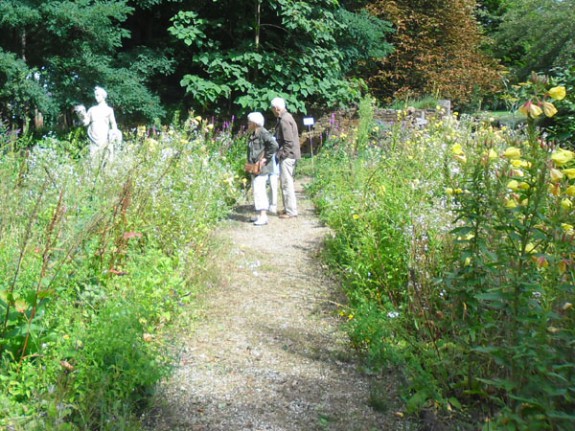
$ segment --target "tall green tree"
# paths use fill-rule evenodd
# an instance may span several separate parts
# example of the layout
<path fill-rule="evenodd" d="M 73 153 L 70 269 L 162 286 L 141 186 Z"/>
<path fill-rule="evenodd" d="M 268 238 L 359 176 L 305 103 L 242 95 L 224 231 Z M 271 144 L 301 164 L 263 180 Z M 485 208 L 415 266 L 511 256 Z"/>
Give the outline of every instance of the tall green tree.
<path fill-rule="evenodd" d="M 523 80 L 527 78 L 532 71 L 539 72 L 547 72 L 554 67 L 566 67 L 575 64 L 575 0 L 508 0 L 506 4 L 507 10 L 503 17 L 503 21 L 494 36 L 497 42 L 495 53 L 501 58 L 503 62 L 511 67 L 518 79 Z"/>
<path fill-rule="evenodd" d="M 272 97 L 279 95 L 286 98 L 292 109 L 303 112 L 320 108 L 326 109 L 346 105 L 358 100 L 364 87 L 362 80 L 354 78 L 354 74 L 367 65 L 373 56 L 383 57 L 391 51 L 391 47 L 385 40 L 391 29 L 389 24 L 366 14 L 361 17 L 341 8 L 338 0 L 321 0 L 303 1 L 289 0 L 267 1 L 260 0 L 228 1 L 189 2 L 190 8 L 179 12 L 174 18 L 170 32 L 188 47 L 188 71 L 182 78 L 181 83 L 193 100 L 194 106 L 200 110 L 214 110 L 228 113 L 255 109 L 267 110 Z M 353 26 L 361 19 L 362 27 Z"/>
<path fill-rule="evenodd" d="M 369 7 L 377 16 L 392 21 L 397 31 L 393 37 L 392 42 L 396 48 L 395 52 L 382 63 L 379 73 L 370 79 L 370 85 L 374 93 L 381 99 L 386 100 L 415 98 L 428 95 L 451 99 L 460 107 L 476 102 L 484 94 L 496 90 L 501 81 L 498 74 L 499 68 L 496 62 L 482 51 L 485 39 L 476 15 L 477 2 L 473 0 L 449 0 L 438 2 L 430 0 L 374 0 Z"/>
<path fill-rule="evenodd" d="M 125 117 L 125 121 L 152 118 L 163 114 L 159 99 L 147 87 L 147 81 L 154 73 L 170 71 L 170 63 L 164 55 L 135 49 L 129 53 L 122 49 L 124 41 L 130 37 L 130 32 L 122 25 L 135 10 L 127 0 L 64 1 L 60 0 L 3 0 L 0 4 L 0 66 L 0 111 L 5 121 L 24 123 L 32 111 L 39 109 L 52 124 L 58 121 L 70 124 L 71 106 L 77 103 L 93 103 L 92 89 L 96 85 L 105 86 L 120 117 Z"/>

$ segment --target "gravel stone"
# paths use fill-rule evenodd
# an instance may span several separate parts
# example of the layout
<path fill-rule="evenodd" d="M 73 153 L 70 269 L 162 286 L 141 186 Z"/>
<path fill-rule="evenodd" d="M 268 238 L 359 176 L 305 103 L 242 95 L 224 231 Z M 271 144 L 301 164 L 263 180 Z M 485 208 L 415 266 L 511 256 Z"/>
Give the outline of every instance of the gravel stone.
<path fill-rule="evenodd" d="M 402 408 L 396 390 L 397 384 L 390 375 L 388 382 L 361 372 L 360 362 L 355 358 L 337 312 L 337 304 L 343 301 L 339 286 L 329 277 L 318 256 L 329 229 L 320 223 L 303 188 L 304 179 L 297 179 L 296 186 L 300 216 L 292 219 L 281 219 L 271 215 L 267 226 L 253 226 L 248 219 L 253 215 L 252 206 L 248 204 L 237 207 L 230 219 L 222 224 L 217 235 L 226 245 L 215 260 L 222 274 L 221 282 L 206 291 L 201 299 L 205 311 L 199 324 L 188 334 L 182 334 L 179 361 L 171 378 L 160 385 L 151 411 L 146 412 L 143 422 L 148 431 L 338 431 L 415 430 L 398 411 Z M 370 408 L 370 396 L 376 391 L 381 397 L 383 387 L 387 388 L 384 411 Z"/>

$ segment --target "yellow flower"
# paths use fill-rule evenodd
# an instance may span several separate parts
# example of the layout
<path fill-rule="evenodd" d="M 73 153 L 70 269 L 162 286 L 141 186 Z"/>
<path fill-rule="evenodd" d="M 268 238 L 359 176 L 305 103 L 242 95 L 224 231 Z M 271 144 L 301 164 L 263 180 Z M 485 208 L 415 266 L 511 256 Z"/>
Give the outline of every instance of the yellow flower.
<path fill-rule="evenodd" d="M 532 118 L 536 118 L 540 116 L 543 112 L 541 108 L 537 105 L 535 104 L 531 104 L 529 107 L 529 114 Z"/>
<path fill-rule="evenodd" d="M 517 159 L 521 157 L 521 151 L 519 148 L 515 147 L 510 147 L 506 149 L 503 155 L 505 157 L 509 159 Z"/>
<path fill-rule="evenodd" d="M 532 243 L 528 243 L 525 248 L 525 252 L 528 253 L 534 253 L 536 250 L 536 248 L 534 244 Z"/>
<path fill-rule="evenodd" d="M 548 91 L 548 95 L 555 100 L 561 100 L 565 98 L 566 94 L 566 90 L 564 86 L 557 86 L 552 88 Z"/>
<path fill-rule="evenodd" d="M 454 191 L 453 188 L 448 187 L 448 188 L 445 189 L 446 194 L 450 196 L 453 195 Z"/>
<path fill-rule="evenodd" d="M 465 155 L 463 154 L 457 154 L 459 155 L 455 155 L 455 159 L 456 159 L 462 163 L 465 164 L 467 160 Z"/>
<path fill-rule="evenodd" d="M 521 167 L 529 168 L 531 167 L 531 163 L 527 161 L 519 159 L 515 159 L 511 161 L 511 165 L 518 168 Z"/>
<path fill-rule="evenodd" d="M 558 166 L 562 166 L 568 163 L 575 157 L 575 153 L 573 151 L 562 149 L 563 148 L 559 148 L 553 152 L 551 156 L 551 158 L 555 163 Z"/>
<path fill-rule="evenodd" d="M 566 190 L 566 194 L 569 196 L 575 196 L 575 185 L 571 185 L 573 186 L 569 186 Z"/>
<path fill-rule="evenodd" d="M 567 169 L 563 169 L 562 173 L 563 172 L 569 179 L 575 179 L 575 168 L 569 168 Z"/>
<path fill-rule="evenodd" d="M 520 182 L 518 186 L 519 189 L 522 190 L 527 190 L 531 187 L 530 186 L 527 182 Z"/>
<path fill-rule="evenodd" d="M 567 198 L 564 198 L 560 203 L 562 208 L 566 210 L 568 210 L 572 208 L 573 206 L 573 204 L 571 200 Z"/>
<path fill-rule="evenodd" d="M 519 182 L 515 180 L 511 180 L 507 185 L 507 188 L 514 191 L 518 190 L 519 186 Z"/>
<path fill-rule="evenodd" d="M 455 143 L 451 148 L 452 153 L 455 155 L 459 155 L 463 154 L 462 146 L 458 143 Z"/>
<path fill-rule="evenodd" d="M 526 103 L 519 108 L 519 112 L 523 113 L 523 114 L 532 118 L 536 118 L 542 114 L 543 113 L 542 109 L 531 101 L 527 101 Z"/>
<path fill-rule="evenodd" d="M 566 232 L 572 232 L 574 229 L 573 225 L 565 223 L 562 223 L 561 225 L 562 229 Z"/>
<path fill-rule="evenodd" d="M 471 258 L 469 257 L 467 257 L 464 262 L 464 266 L 468 266 L 471 265 Z"/>
<path fill-rule="evenodd" d="M 517 206 L 517 201 L 514 199 L 507 199 L 505 205 L 506 208 L 511 209 L 516 208 Z"/>
<path fill-rule="evenodd" d="M 557 110 L 553 104 L 549 102 L 542 102 L 543 110 L 545 116 L 549 117 L 553 117 L 557 112 Z"/>
<path fill-rule="evenodd" d="M 353 214 L 353 219 L 356 220 L 360 218 L 361 217 L 357 214 Z"/>
<path fill-rule="evenodd" d="M 495 150 L 491 149 L 490 149 L 488 153 L 488 158 L 492 160 L 496 159 L 498 156 Z"/>
<path fill-rule="evenodd" d="M 563 177 L 564 176 L 562 172 L 560 170 L 553 168 L 550 171 L 550 178 L 552 183 L 556 183 L 560 181 Z"/>
<path fill-rule="evenodd" d="M 525 176 L 524 172 L 520 169 L 514 169 L 510 171 L 510 175 L 516 177 L 523 177 Z"/>

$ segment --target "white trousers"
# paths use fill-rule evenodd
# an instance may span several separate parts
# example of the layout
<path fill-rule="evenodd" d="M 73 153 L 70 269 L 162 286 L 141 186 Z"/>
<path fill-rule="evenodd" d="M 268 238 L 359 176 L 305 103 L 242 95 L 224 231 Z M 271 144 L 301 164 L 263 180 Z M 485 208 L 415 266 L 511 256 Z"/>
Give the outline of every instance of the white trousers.
<path fill-rule="evenodd" d="M 255 208 L 256 211 L 267 211 L 269 208 L 269 203 L 267 191 L 266 186 L 268 175 L 266 174 L 264 175 L 252 176 L 252 186 Z"/>
<path fill-rule="evenodd" d="M 271 203 L 269 205 L 273 206 L 277 207 L 278 195 L 278 178 L 279 176 L 275 174 L 271 174 L 267 177 L 269 178 L 270 190 L 269 199 Z"/>
<path fill-rule="evenodd" d="M 280 162 L 280 178 L 282 193 L 284 208 L 287 214 L 294 216 L 298 215 L 297 205 L 295 193 L 294 180 L 293 176 L 294 176 L 296 161 L 295 159 L 287 158 Z"/>

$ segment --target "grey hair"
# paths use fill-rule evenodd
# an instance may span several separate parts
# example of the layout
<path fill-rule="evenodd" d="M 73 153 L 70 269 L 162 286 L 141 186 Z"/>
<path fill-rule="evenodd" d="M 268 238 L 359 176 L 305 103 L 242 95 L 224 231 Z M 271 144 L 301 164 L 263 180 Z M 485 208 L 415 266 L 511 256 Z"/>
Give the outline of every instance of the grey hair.
<path fill-rule="evenodd" d="M 259 112 L 253 112 L 249 114 L 248 115 L 248 121 L 249 121 L 255 124 L 260 127 L 264 127 L 264 120 L 265 122 L 263 115 Z"/>
<path fill-rule="evenodd" d="M 286 109 L 286 103 L 284 99 L 279 97 L 277 97 L 273 99 L 272 98 L 271 105 L 274 108 L 280 109 L 281 110 Z"/>

